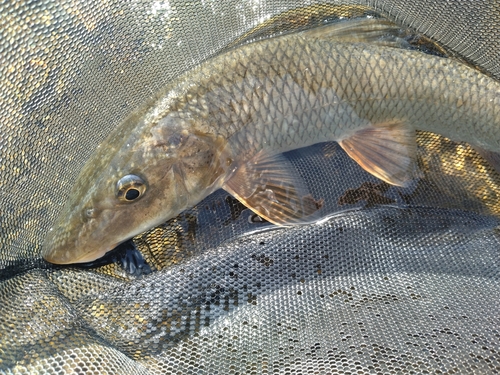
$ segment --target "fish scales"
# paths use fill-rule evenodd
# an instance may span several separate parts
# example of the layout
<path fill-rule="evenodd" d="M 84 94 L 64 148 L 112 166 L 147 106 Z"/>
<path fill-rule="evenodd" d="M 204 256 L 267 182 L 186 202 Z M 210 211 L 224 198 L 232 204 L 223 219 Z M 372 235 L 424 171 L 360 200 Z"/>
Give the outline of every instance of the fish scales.
<path fill-rule="evenodd" d="M 87 262 L 96 259 L 122 242 L 176 215 L 195 204 L 221 186 L 265 219 L 280 225 L 295 224 L 315 219 L 322 202 L 309 196 L 304 184 L 280 153 L 324 141 L 338 141 L 347 153 L 370 173 L 392 184 L 403 185 L 410 178 L 415 147 L 414 129 L 436 132 L 455 140 L 465 141 L 483 149 L 497 152 L 500 148 L 500 83 L 457 61 L 394 47 L 385 42 L 350 42 L 345 38 L 299 33 L 269 39 L 235 48 L 207 61 L 176 79 L 130 117 L 112 133 L 82 170 L 66 206 L 44 243 L 44 258 L 55 263 Z"/>
<path fill-rule="evenodd" d="M 448 137 L 458 139 L 481 139 L 488 149 L 499 150 L 498 132 L 487 130 L 499 122 L 500 89 L 497 82 L 466 66 L 451 60 L 423 54 L 417 51 L 409 51 L 361 44 L 349 45 L 319 40 L 309 41 L 291 37 L 277 39 L 258 46 L 249 45 L 213 60 L 211 65 L 204 67 L 203 72 L 212 72 L 203 89 L 193 88 L 191 95 L 205 96 L 206 107 L 197 108 L 209 121 L 202 123 L 203 131 L 222 134 L 226 137 L 243 137 L 244 148 L 249 140 L 257 149 L 266 145 L 281 151 L 296 148 L 298 144 L 340 138 L 340 132 L 347 127 L 354 129 L 367 123 L 377 123 L 396 118 L 403 120 L 417 129 L 439 132 Z M 294 130 L 302 136 L 308 135 L 309 139 L 296 140 Z"/>

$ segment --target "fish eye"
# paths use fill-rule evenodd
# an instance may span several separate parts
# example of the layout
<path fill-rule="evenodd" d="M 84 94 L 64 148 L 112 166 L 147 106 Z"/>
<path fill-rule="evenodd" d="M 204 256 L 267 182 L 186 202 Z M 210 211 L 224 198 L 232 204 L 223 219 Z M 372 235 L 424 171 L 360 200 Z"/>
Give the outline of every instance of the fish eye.
<path fill-rule="evenodd" d="M 132 202 L 137 200 L 145 194 L 146 188 L 146 183 L 140 176 L 130 174 L 123 177 L 117 182 L 116 189 L 116 197 L 120 200 L 127 202 Z"/>

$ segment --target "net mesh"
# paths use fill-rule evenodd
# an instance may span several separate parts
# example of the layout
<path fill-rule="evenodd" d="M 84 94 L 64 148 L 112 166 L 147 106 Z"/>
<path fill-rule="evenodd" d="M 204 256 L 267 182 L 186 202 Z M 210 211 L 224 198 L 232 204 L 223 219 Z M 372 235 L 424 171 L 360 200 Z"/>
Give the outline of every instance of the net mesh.
<path fill-rule="evenodd" d="M 41 242 L 65 201 L 81 167 L 108 133 L 138 106 L 171 79 L 230 46 L 312 26 L 341 17 L 353 17 L 380 14 L 427 37 L 426 45 L 463 60 L 493 77 L 500 78 L 499 5 L 489 1 L 370 1 L 336 2 L 268 1 L 186 1 L 102 2 L 65 1 L 7 2 L 0 5 L 0 228 L 0 372 L 8 374 L 53 373 L 138 374 L 167 373 L 247 374 L 420 373 L 500 373 L 500 337 L 499 176 L 469 145 L 455 143 L 431 133 L 418 133 L 418 161 L 421 177 L 406 189 L 386 185 L 362 170 L 335 144 L 322 144 L 285 154 L 307 182 L 314 197 L 324 197 L 327 219 L 317 224 L 280 229 L 262 221 L 224 191 L 217 191 L 195 207 L 133 239 L 154 272 L 133 278 L 116 263 L 94 268 L 48 266 L 40 259 Z"/>

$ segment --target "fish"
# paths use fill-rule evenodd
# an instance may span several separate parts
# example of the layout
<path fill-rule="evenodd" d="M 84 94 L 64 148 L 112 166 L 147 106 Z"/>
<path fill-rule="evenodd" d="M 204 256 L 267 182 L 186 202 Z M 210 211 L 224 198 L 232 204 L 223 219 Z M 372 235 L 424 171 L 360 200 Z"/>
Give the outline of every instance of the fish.
<path fill-rule="evenodd" d="M 56 264 L 86 263 L 95 260 L 136 235 L 162 223 L 196 204 L 213 192 L 222 188 L 260 216 L 277 225 L 296 225 L 313 222 L 321 216 L 322 199 L 311 196 L 305 183 L 282 153 L 322 142 L 338 142 L 350 157 L 368 172 L 391 185 L 406 186 L 415 176 L 416 130 L 431 131 L 454 140 L 467 142 L 488 153 L 496 153 L 500 148 L 500 83 L 460 61 L 405 48 L 404 41 L 397 37 L 398 26 L 386 20 L 366 18 L 350 20 L 305 31 L 282 35 L 235 47 L 209 59 L 173 80 L 113 130 L 82 169 L 59 217 L 47 234 L 42 249 L 43 259 Z"/>

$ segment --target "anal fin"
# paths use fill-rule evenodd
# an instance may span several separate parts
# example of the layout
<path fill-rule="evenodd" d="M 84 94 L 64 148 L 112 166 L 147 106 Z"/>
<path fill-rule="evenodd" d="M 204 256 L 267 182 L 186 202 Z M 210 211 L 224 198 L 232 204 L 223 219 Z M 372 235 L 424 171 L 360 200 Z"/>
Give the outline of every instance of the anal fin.
<path fill-rule="evenodd" d="M 309 192 L 304 182 L 292 165 L 282 154 L 271 154 L 261 150 L 249 161 L 239 166 L 229 180 L 224 183 L 222 187 L 247 207 L 270 222 L 279 225 L 285 225 L 305 223 L 314 221 L 318 219 L 318 210 L 323 206 L 323 201 L 314 199 Z"/>
<path fill-rule="evenodd" d="M 404 125 L 401 121 L 390 121 L 392 122 L 381 123 L 358 131 L 350 137 L 339 142 L 341 146 L 351 158 L 355 160 L 363 169 L 380 179 L 390 184 L 400 186 L 405 186 L 415 175 L 416 142 L 414 129 Z"/>

